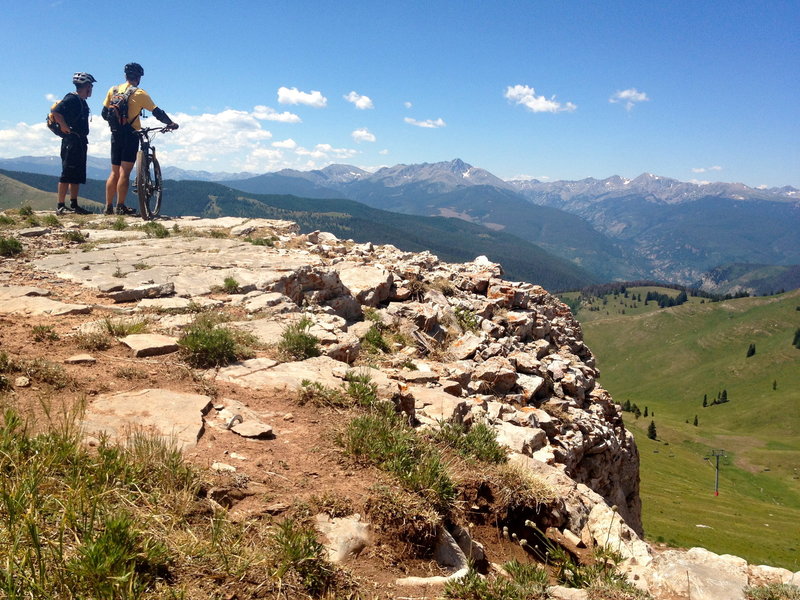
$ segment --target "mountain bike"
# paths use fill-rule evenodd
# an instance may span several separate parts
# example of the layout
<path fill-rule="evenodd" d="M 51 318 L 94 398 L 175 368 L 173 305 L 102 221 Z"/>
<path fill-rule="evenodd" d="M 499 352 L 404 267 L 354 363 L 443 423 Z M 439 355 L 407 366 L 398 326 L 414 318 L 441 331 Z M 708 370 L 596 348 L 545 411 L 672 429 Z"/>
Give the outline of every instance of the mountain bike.
<path fill-rule="evenodd" d="M 148 220 L 158 216 L 161 208 L 163 190 L 160 166 L 156 157 L 156 150 L 151 141 L 151 134 L 170 132 L 172 127 L 159 127 L 143 128 L 137 131 L 141 141 L 140 149 L 137 154 L 136 166 L 137 170 L 135 185 L 139 200 L 140 214 L 143 219 Z"/>

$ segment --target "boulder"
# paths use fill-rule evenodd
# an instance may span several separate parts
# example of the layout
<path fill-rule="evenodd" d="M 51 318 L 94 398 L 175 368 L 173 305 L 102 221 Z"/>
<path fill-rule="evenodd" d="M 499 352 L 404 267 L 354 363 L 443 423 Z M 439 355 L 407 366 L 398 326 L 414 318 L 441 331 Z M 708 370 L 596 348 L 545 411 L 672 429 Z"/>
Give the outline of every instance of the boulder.
<path fill-rule="evenodd" d="M 469 332 L 467 332 L 450 344 L 447 350 L 453 356 L 455 360 L 465 360 L 471 358 L 484 342 L 484 338 Z"/>
<path fill-rule="evenodd" d="M 503 357 L 492 357 L 477 366 L 472 376 L 474 380 L 481 382 L 480 389 L 485 392 L 492 392 L 502 394 L 510 391 L 515 386 L 518 377 L 516 371 L 510 361 Z"/>
<path fill-rule="evenodd" d="M 699 600 L 745 600 L 744 588 L 748 585 L 748 573 L 746 560 L 730 555 L 717 555 L 702 548 L 693 548 L 687 551 L 672 550 L 665 551 L 654 559 L 652 565 L 644 574 L 644 578 L 650 592 L 657 598 L 669 598 Z"/>

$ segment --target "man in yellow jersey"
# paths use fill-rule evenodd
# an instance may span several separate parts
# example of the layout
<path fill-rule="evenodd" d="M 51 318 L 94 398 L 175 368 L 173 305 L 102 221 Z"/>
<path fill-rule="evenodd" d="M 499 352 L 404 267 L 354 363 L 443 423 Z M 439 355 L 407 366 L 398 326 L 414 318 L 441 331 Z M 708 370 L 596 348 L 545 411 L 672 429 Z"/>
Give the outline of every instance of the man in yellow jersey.
<path fill-rule="evenodd" d="M 171 129 L 178 129 L 178 124 L 173 122 L 163 110 L 156 106 L 148 93 L 138 87 L 145 70 L 137 63 L 127 63 L 124 68 L 126 83 L 110 88 L 104 101 L 103 115 L 111 127 L 111 172 L 106 184 L 106 205 L 104 214 L 109 215 L 114 214 L 113 197 L 117 196 L 116 215 L 133 215 L 137 211 L 124 205 L 129 185 L 130 174 L 135 163 L 139 145 L 140 114 L 144 110 L 152 111 L 152 115 Z M 118 119 L 114 110 L 120 106 L 127 109 L 127 114 Z"/>

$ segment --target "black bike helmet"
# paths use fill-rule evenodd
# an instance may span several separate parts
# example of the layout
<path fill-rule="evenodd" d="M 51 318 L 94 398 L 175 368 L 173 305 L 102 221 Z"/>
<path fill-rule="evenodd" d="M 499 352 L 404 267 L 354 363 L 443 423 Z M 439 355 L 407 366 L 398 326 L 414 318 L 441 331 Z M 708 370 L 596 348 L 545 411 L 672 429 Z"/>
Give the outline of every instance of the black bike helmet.
<path fill-rule="evenodd" d="M 137 63 L 133 62 L 125 65 L 124 70 L 125 74 L 127 78 L 141 78 L 144 74 L 144 70 L 142 66 Z"/>
<path fill-rule="evenodd" d="M 82 85 L 88 83 L 95 83 L 96 79 L 90 74 L 85 72 L 75 72 L 72 79 L 74 85 Z"/>

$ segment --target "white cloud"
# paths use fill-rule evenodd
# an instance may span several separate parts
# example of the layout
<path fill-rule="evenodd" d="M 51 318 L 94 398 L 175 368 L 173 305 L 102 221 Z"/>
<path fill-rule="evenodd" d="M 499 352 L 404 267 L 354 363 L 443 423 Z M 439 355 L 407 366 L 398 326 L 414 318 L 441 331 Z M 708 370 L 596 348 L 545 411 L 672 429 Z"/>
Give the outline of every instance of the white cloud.
<path fill-rule="evenodd" d="M 267 106 L 260 105 L 254 107 L 253 116 L 260 120 L 266 120 L 287 123 L 298 123 L 302 122 L 301 118 L 296 114 L 286 111 L 279 113 L 274 109 Z"/>
<path fill-rule="evenodd" d="M 410 101 L 406 101 L 405 103 L 404 101 L 404 105 L 406 109 L 410 109 L 414 106 L 413 105 Z"/>
<path fill-rule="evenodd" d="M 288 139 L 281 141 L 272 142 L 271 146 L 278 148 L 289 149 L 291 150 L 297 148 L 297 143 L 293 139 L 289 138 Z"/>
<path fill-rule="evenodd" d="M 570 102 L 563 104 L 556 101 L 554 96 L 548 99 L 543 96 L 536 96 L 534 88 L 524 85 L 517 85 L 513 86 L 508 86 L 503 96 L 515 104 L 522 105 L 533 113 L 544 112 L 571 112 L 576 110 L 577 106 Z"/>
<path fill-rule="evenodd" d="M 424 128 L 441 128 L 446 126 L 446 123 L 440 118 L 433 120 L 429 119 L 424 121 L 419 121 L 409 117 L 403 118 L 406 123 L 419 127 Z"/>
<path fill-rule="evenodd" d="M 356 142 L 375 142 L 377 137 L 366 128 L 361 128 L 352 132 L 351 135 Z"/>
<path fill-rule="evenodd" d="M 344 97 L 347 101 L 353 103 L 357 109 L 363 110 L 375 108 L 372 101 L 368 96 L 358 94 L 354 91 L 352 91 Z"/>
<path fill-rule="evenodd" d="M 281 104 L 302 104 L 318 108 L 324 108 L 327 104 L 327 99 L 321 92 L 313 90 L 309 93 L 300 91 L 296 88 L 289 88 L 281 86 L 278 91 L 278 102 Z"/>
<path fill-rule="evenodd" d="M 0 158 L 11 158 L 26 155 L 38 156 L 47 155 L 59 155 L 60 140 L 47 129 L 43 119 L 41 123 L 30 125 L 23 122 L 18 123 L 12 128 L 0 130 Z"/>
<path fill-rule="evenodd" d="M 378 152 L 378 154 L 383 155 L 387 155 L 389 154 L 389 150 L 387 149 L 383 149 Z"/>
<path fill-rule="evenodd" d="M 634 107 L 636 103 L 650 100 L 644 92 L 640 92 L 634 88 L 630 88 L 625 90 L 616 92 L 609 98 L 609 102 L 614 103 L 625 103 L 625 108 L 628 112 Z"/>
<path fill-rule="evenodd" d="M 306 156 L 318 160 L 345 159 L 351 158 L 359 153 L 356 149 L 334 148 L 329 144 L 324 143 L 315 145 L 313 151 L 302 147 L 295 148 L 295 153 L 299 156 Z"/>
<path fill-rule="evenodd" d="M 54 94 L 50 93 L 49 93 L 45 95 L 45 99 L 49 102 L 53 103 L 61 99 Z"/>
<path fill-rule="evenodd" d="M 535 176 L 524 174 L 516 175 L 506 180 L 509 181 L 531 181 L 535 180 L 540 181 L 546 181 L 551 179 L 551 177 L 545 175 Z"/>
<path fill-rule="evenodd" d="M 335 162 L 341 162 L 361 153 L 353 148 L 336 148 L 329 144 L 316 144 L 310 149 L 302 147 L 292 138 L 273 141 L 273 134 L 263 126 L 267 120 L 262 117 L 268 112 L 262 105 L 249 110 L 228 109 L 217 113 L 190 114 L 173 112 L 172 117 L 180 126 L 179 130 L 154 138 L 162 166 L 173 166 L 185 169 L 197 169 L 234 172 L 240 171 L 265 172 L 286 168 L 305 169 L 320 168 Z M 20 123 L 0 129 L 0 158 L 10 158 L 27 155 L 58 157 L 60 142 L 46 127 L 43 120 L 34 124 Z M 89 140 L 89 155 L 99 157 L 108 157 L 110 138 L 109 129 L 103 120 L 96 117 L 91 124 Z M 143 120 L 144 126 L 159 126 L 158 122 L 152 117 Z"/>
<path fill-rule="evenodd" d="M 690 170 L 694 173 L 703 173 L 713 171 L 720 171 L 724 169 L 720 166 L 714 165 L 716 166 L 706 167 L 693 168 Z"/>

